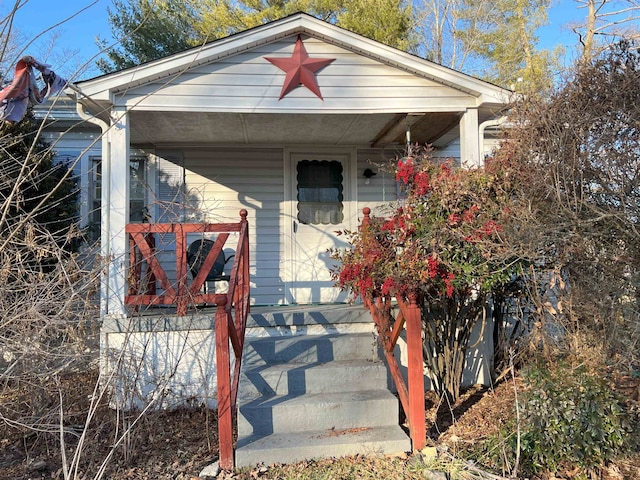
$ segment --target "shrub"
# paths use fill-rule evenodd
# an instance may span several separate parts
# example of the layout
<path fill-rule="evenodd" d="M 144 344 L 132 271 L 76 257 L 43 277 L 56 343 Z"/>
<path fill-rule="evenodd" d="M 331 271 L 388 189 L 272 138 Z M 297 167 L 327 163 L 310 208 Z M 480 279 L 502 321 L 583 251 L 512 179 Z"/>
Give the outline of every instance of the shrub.
<path fill-rule="evenodd" d="M 631 429 L 629 419 L 615 393 L 603 378 L 590 372 L 583 365 L 573 369 L 562 363 L 552 369 L 538 366 L 529 369 L 524 376 L 528 391 L 524 401 L 524 413 L 525 423 L 522 444 L 524 465 L 530 467 L 533 472 L 543 470 L 556 471 L 565 467 L 579 466 L 586 473 L 594 472 L 615 456 L 624 452 L 629 447 Z"/>
<path fill-rule="evenodd" d="M 525 258 L 508 241 L 514 237 L 512 225 L 525 204 L 517 202 L 517 179 L 511 175 L 508 154 L 488 163 L 486 167 L 471 169 L 456 168 L 451 162 L 438 162 L 430 154 L 428 149 L 420 149 L 410 156 L 399 159 L 395 167 L 396 178 L 406 194 L 401 201 L 390 207 L 391 213 L 384 217 L 373 217 L 356 232 L 343 232 L 349 240 L 350 248 L 332 251 L 341 266 L 332 274 L 339 286 L 367 299 L 379 297 L 415 298 L 421 310 L 424 335 L 423 348 L 425 361 L 437 392 L 448 396 L 452 402 L 457 399 L 471 333 L 482 318 L 489 297 L 521 274 Z"/>
<path fill-rule="evenodd" d="M 637 44 L 623 42 L 611 47 L 588 63 L 582 64 L 548 97 L 526 96 L 513 106 L 510 113 L 510 127 L 505 132 L 514 163 L 529 171 L 529 181 L 522 184 L 537 220 L 527 228 L 532 248 L 538 248 L 548 266 L 562 271 L 570 286 L 568 293 L 571 310 L 562 320 L 564 330 L 588 328 L 609 344 L 611 356 L 627 364 L 638 361 L 640 312 L 640 236 L 637 231 L 640 214 L 640 181 L 638 155 L 640 148 L 640 56 Z"/>

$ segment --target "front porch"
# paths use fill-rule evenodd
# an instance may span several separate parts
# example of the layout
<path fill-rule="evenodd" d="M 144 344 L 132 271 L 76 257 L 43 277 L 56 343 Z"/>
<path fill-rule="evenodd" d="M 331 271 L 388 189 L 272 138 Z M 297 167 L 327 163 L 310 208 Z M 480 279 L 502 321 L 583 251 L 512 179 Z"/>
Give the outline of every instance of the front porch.
<path fill-rule="evenodd" d="M 134 224 L 126 226 L 129 237 L 127 316 L 105 318 L 101 334 L 102 372 L 115 377 L 114 403 L 125 408 L 175 408 L 181 406 L 218 406 L 221 464 L 246 466 L 266 455 L 273 462 L 299 461 L 314 452 L 320 456 L 341 452 L 364 453 L 373 448 L 389 454 L 401 444 L 405 450 L 423 448 L 426 436 L 424 428 L 424 391 L 429 382 L 423 371 L 420 313 L 414 303 L 381 298 L 361 304 L 322 304 L 255 306 L 250 309 L 248 227 L 244 209 L 237 224 Z M 226 293 L 202 293 L 208 274 L 232 233 L 239 234 Z M 210 251 L 203 255 L 200 270 L 187 273 L 187 236 L 216 234 Z M 477 350 L 469 352 L 468 365 L 477 370 L 466 383 L 486 383 L 487 368 L 492 346 L 484 341 Z M 398 431 L 399 401 L 388 397 L 388 389 L 397 393 L 410 429 L 411 443 Z M 325 417 L 339 411 L 344 411 L 339 440 L 332 434 Z M 355 414 L 364 398 L 372 404 L 374 424 Z M 170 235 L 169 263 L 158 252 L 167 250 L 156 240 Z M 238 421 L 238 453 L 234 461 L 233 426 Z M 168 275 L 166 266 L 176 264 L 175 274 Z M 377 374 L 369 371 L 368 362 L 375 362 Z M 394 439 L 390 444 L 380 440 L 388 434 Z M 364 222 L 368 222 L 369 209 L 364 209 Z M 320 415 L 324 406 L 331 410 Z M 371 381 L 358 381 L 372 375 Z M 308 424 L 307 417 L 318 419 Z M 290 416 L 299 417 L 291 424 Z"/>

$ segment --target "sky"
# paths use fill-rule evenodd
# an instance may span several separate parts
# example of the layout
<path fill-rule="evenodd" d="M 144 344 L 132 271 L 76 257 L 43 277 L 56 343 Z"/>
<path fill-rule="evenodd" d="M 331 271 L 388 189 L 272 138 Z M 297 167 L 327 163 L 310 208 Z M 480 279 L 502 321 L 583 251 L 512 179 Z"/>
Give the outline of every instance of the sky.
<path fill-rule="evenodd" d="M 40 61 L 51 65 L 53 69 L 63 75 L 71 76 L 100 52 L 95 40 L 98 36 L 109 41 L 113 41 L 107 19 L 107 7 L 112 4 L 112 0 L 19 0 L 22 5 L 15 16 L 14 27 L 24 35 L 25 54 L 30 54 Z M 580 10 L 574 0 L 554 0 L 549 13 L 549 24 L 538 31 L 540 48 L 552 48 L 562 45 L 570 55 L 576 43 L 576 37 L 567 25 L 584 17 L 584 11 Z M 0 0 L 0 12 L 3 18 L 15 4 L 16 0 Z M 78 75 L 84 78 L 99 75 L 99 70 L 86 68 Z M 53 34 L 58 35 L 54 44 L 56 49 L 51 49 L 46 41 Z M 46 31 L 35 44 L 28 45 L 27 41 Z"/>
<path fill-rule="evenodd" d="M 107 7 L 112 5 L 112 0 L 20 0 L 21 6 L 15 15 L 13 28 L 21 33 L 26 47 L 24 53 L 32 56 L 40 61 L 51 65 L 56 72 L 70 77 L 99 54 L 100 50 L 96 44 L 98 36 L 113 42 L 107 18 Z M 15 4 L 17 0 L 0 0 L 0 13 L 3 19 Z M 85 78 L 98 75 L 100 72 L 95 69 L 85 70 L 79 75 Z M 54 49 L 49 48 L 51 35 L 55 35 Z M 30 40 L 40 36 L 34 43 L 28 44 Z"/>

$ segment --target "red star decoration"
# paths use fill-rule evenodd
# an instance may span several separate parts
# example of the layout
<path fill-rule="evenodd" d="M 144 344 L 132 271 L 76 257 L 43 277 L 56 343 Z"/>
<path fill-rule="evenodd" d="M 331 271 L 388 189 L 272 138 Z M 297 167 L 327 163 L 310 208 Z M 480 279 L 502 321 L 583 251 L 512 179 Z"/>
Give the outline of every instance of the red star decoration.
<path fill-rule="evenodd" d="M 316 78 L 315 73 L 316 72 L 336 59 L 324 58 L 309 58 L 309 57 L 300 37 L 298 37 L 294 49 L 292 56 L 290 58 L 272 57 L 263 57 L 267 60 L 285 72 L 286 76 L 280 95 L 279 99 L 281 99 L 288 93 L 299 85 L 304 85 L 317 96 L 323 100 Z"/>

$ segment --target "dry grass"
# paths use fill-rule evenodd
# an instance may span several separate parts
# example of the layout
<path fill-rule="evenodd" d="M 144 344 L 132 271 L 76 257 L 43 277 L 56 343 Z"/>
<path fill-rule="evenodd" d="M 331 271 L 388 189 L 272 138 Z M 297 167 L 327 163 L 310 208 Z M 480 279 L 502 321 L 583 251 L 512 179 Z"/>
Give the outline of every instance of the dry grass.
<path fill-rule="evenodd" d="M 288 480 L 353 479 L 370 480 L 383 478 L 424 479 L 427 469 L 446 471 L 451 479 L 466 480 L 490 478 L 470 469 L 464 462 L 455 459 L 496 432 L 513 415 L 514 395 L 512 382 L 504 382 L 492 389 L 476 387 L 466 391 L 452 410 L 442 405 L 432 393 L 426 395 L 427 414 L 426 421 L 430 440 L 444 454 L 434 463 L 425 462 L 419 457 L 360 456 L 302 462 L 297 464 L 262 466 L 237 472 L 222 472 L 220 479 L 252 480 L 257 478 Z M 122 445 L 117 448 L 107 467 L 105 478 L 113 480 L 196 480 L 202 469 L 217 459 L 216 419 L 214 412 L 203 409 L 148 413 L 142 418 Z M 62 480 L 63 474 L 57 432 L 46 433 L 11 427 L 0 425 L 0 478 L 18 480 L 42 478 Z M 81 478 L 93 478 L 99 467 L 110 451 L 117 434 L 131 417 L 124 417 L 102 404 L 88 429 L 89 445 L 81 457 Z M 83 424 L 89 405 L 89 398 L 98 372 L 91 371 L 68 376 L 60 380 L 60 387 L 65 390 L 66 423 L 71 429 Z M 602 478 L 607 480 L 640 479 L 640 453 L 608 467 Z M 0 401 L 21 402 L 28 401 L 19 390 L 11 392 L 5 390 Z M 640 379 L 625 377 L 623 385 L 630 393 L 638 390 Z M 65 436 L 68 458 L 77 444 L 77 436 L 69 434 Z M 58 397 L 58 392 L 48 392 L 52 405 Z M 474 459 L 480 467 L 483 459 Z"/>

